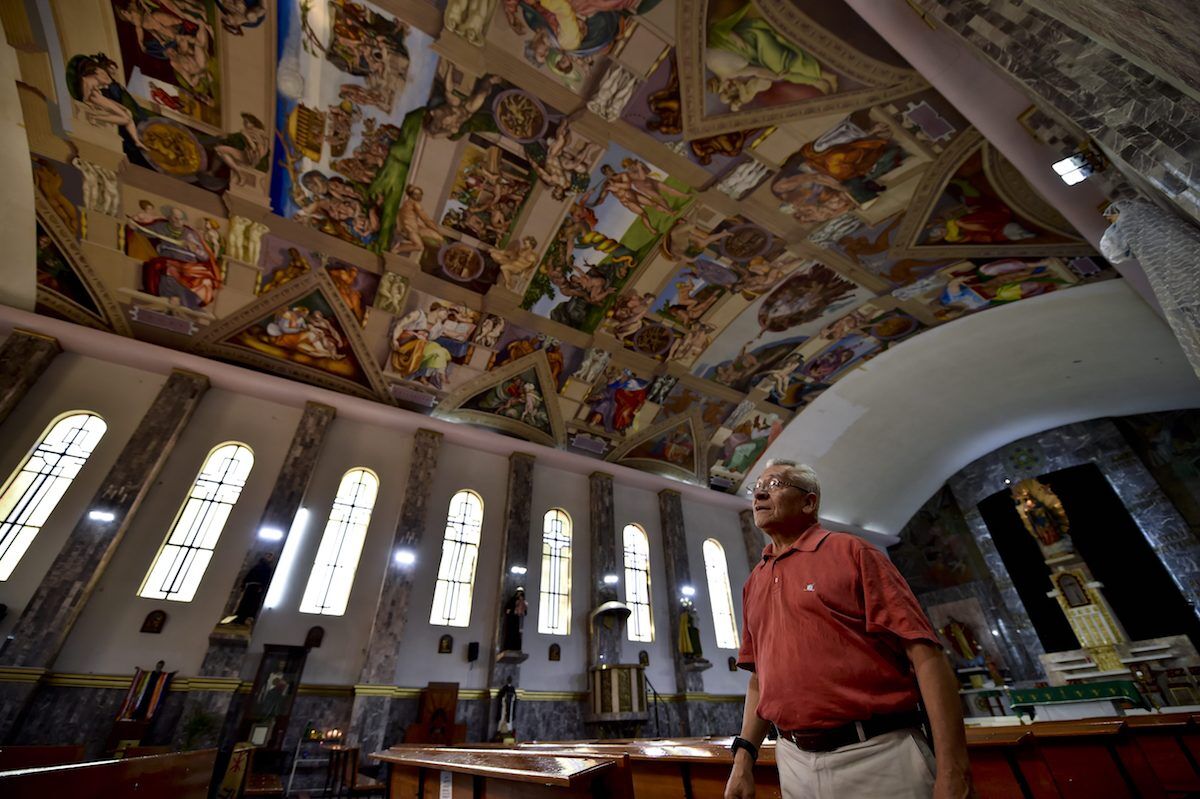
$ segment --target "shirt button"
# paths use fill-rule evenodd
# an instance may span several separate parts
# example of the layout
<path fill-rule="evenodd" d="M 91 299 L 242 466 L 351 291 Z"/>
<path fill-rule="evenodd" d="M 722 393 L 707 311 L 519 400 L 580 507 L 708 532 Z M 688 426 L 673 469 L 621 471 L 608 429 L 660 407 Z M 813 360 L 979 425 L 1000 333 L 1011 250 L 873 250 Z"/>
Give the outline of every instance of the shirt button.
<path fill-rule="evenodd" d="M 779 577 L 775 577 L 774 581 L 775 583 L 779 583 Z"/>

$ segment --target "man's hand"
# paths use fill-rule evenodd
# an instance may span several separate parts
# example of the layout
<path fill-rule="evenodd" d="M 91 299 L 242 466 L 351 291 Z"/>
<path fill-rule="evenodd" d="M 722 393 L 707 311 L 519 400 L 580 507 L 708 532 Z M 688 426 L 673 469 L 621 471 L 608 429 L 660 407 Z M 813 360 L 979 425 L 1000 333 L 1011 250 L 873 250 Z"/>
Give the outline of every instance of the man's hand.
<path fill-rule="evenodd" d="M 755 799 L 755 789 L 753 771 L 753 762 L 746 751 L 740 750 L 735 754 L 734 765 L 731 775 L 727 783 L 723 799 Z"/>

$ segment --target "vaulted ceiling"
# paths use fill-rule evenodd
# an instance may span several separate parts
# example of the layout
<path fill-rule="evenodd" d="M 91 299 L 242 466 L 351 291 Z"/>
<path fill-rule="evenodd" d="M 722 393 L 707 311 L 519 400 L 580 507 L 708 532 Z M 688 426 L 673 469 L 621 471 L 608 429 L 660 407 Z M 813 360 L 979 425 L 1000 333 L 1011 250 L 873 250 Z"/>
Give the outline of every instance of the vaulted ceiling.
<path fill-rule="evenodd" d="M 349 0 L 49 0 L 3 21 L 19 65 L 18 90 L 31 152 L 37 216 L 37 310 L 41 313 L 727 491 L 735 490 L 771 442 L 824 392 L 879 354 L 932 330 L 997 307 L 1113 277 L 1113 271 L 958 113 L 845 5 L 811 0 L 491 0 L 356 2 Z"/>

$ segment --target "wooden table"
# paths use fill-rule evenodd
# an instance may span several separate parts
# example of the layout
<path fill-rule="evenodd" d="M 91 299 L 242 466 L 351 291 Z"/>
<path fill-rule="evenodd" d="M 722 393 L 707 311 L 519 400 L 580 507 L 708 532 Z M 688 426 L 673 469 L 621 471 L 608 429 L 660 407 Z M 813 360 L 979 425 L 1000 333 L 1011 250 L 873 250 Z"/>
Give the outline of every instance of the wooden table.
<path fill-rule="evenodd" d="M 624 765 L 624 756 L 569 756 L 495 748 L 449 748 L 414 745 L 395 747 L 370 756 L 389 765 L 389 795 L 394 799 L 438 799 L 445 796 L 443 785 L 449 785 L 452 799 L 517 799 L 523 797 L 590 797 L 607 792 L 614 796 L 610 784 Z"/>
<path fill-rule="evenodd" d="M 732 765 L 728 738 L 695 738 L 690 739 L 521 743 L 514 746 L 480 744 L 454 748 L 420 746 L 398 747 L 371 756 L 390 765 L 391 796 L 397 799 L 440 799 L 441 779 L 446 779 L 452 799 L 484 799 L 516 797 L 589 796 L 596 792 L 614 799 L 721 799 Z M 1094 797 L 1158 797 L 1178 799 L 1200 793 L 1200 716 L 1184 713 L 1034 723 L 1030 725 L 969 727 L 966 735 L 974 784 L 980 799 L 1090 799 Z M 756 795 L 765 799 L 781 798 L 773 744 L 765 743 L 755 769 Z"/>

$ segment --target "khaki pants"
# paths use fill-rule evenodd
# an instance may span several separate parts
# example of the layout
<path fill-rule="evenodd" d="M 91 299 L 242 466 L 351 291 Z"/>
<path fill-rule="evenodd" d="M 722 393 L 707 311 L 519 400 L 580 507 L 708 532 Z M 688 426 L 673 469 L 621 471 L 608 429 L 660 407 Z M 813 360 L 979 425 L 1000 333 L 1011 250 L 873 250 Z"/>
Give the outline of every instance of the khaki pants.
<path fill-rule="evenodd" d="M 928 799 L 932 794 L 934 782 L 934 758 L 923 736 L 917 730 L 898 730 L 828 752 L 806 752 L 783 738 L 778 741 L 775 749 L 783 798 L 788 799 Z"/>

